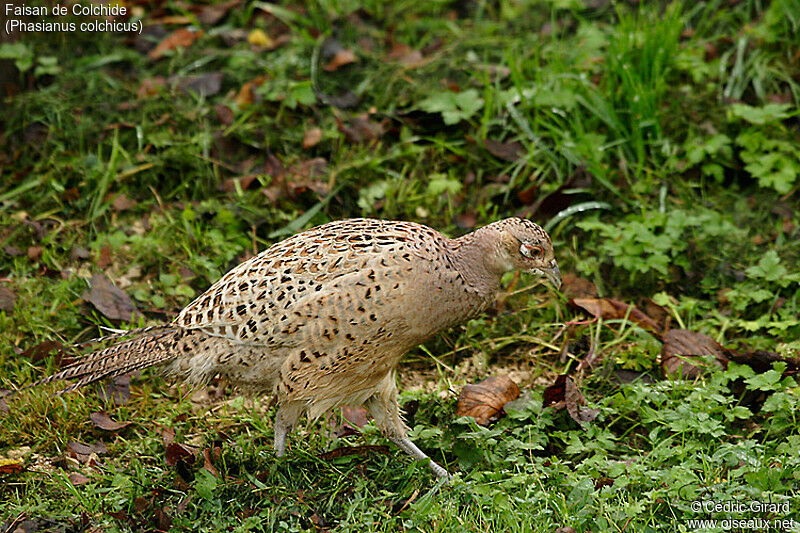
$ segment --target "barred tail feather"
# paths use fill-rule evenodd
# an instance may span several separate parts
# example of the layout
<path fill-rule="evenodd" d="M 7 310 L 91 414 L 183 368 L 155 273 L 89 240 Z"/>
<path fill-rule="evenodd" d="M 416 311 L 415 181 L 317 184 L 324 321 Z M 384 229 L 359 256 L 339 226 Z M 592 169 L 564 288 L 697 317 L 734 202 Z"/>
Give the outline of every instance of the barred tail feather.
<path fill-rule="evenodd" d="M 161 325 L 109 336 L 101 339 L 117 338 L 133 334 L 138 336 L 91 353 L 71 363 L 57 372 L 20 389 L 26 389 L 60 380 L 77 380 L 57 393 L 59 394 L 71 391 L 87 384 L 106 378 L 111 378 L 169 361 L 177 355 L 176 346 L 182 331 L 171 325 Z"/>

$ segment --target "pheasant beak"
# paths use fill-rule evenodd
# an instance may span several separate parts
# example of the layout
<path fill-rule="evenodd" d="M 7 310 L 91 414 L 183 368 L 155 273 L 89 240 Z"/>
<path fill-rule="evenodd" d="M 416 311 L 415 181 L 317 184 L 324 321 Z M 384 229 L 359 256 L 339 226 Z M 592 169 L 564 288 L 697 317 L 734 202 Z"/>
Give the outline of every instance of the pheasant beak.
<path fill-rule="evenodd" d="M 531 270 L 531 272 L 547 279 L 547 280 L 556 290 L 560 289 L 562 282 L 561 274 L 555 259 L 553 259 L 549 267 L 543 269 L 535 268 Z"/>

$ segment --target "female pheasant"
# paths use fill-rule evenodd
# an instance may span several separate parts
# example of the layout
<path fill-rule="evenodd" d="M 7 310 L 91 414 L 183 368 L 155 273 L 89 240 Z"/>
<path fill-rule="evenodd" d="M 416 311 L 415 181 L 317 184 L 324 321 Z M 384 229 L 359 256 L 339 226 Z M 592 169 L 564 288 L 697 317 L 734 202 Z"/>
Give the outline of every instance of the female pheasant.
<path fill-rule="evenodd" d="M 65 392 L 103 378 L 116 376 L 157 364 L 166 364 L 169 371 L 193 383 L 203 383 L 219 373 L 249 392 L 277 394 L 274 447 L 278 457 L 284 454 L 287 434 L 304 412 L 312 419 L 337 406 L 363 404 L 387 437 L 415 459 L 429 459 L 409 438 L 396 402 L 395 367 L 407 351 L 442 331 L 480 314 L 493 302 L 503 274 L 514 269 L 531 272 L 560 287 L 560 275 L 549 236 L 537 225 L 525 219 L 509 218 L 488 225 L 455 240 L 419 223 L 356 219 L 333 222 L 305 231 L 274 245 L 257 256 L 238 265 L 180 312 L 172 323 L 124 333 L 135 337 L 87 355 L 56 373 L 30 386 L 68 378 L 76 380 Z M 430 467 L 439 477 L 448 477 L 446 470 L 431 460 Z"/>

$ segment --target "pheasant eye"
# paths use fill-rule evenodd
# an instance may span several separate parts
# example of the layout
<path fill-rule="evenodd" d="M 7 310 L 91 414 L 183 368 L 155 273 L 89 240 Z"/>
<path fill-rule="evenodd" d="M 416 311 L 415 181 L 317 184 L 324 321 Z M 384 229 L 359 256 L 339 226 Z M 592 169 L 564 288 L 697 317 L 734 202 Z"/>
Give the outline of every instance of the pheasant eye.
<path fill-rule="evenodd" d="M 530 258 L 537 257 L 541 254 L 542 250 L 540 247 L 532 245 L 528 243 L 522 243 L 520 247 L 520 253 L 524 256 Z"/>

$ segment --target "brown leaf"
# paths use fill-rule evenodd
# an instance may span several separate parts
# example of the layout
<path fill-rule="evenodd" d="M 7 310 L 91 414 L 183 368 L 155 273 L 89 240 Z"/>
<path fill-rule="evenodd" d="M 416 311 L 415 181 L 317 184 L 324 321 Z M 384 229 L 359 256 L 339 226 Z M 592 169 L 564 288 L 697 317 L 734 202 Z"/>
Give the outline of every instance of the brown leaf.
<path fill-rule="evenodd" d="M 13 311 L 15 303 L 17 299 L 17 295 L 10 289 L 4 286 L 0 285 L 0 311 L 3 311 L 7 313 L 11 313 Z"/>
<path fill-rule="evenodd" d="M 212 455 L 212 450 L 208 448 L 204 448 L 203 450 L 204 464 L 203 468 L 209 472 L 216 477 L 220 477 L 220 473 L 218 469 L 214 465 L 211 457 Z M 215 448 L 215 450 L 219 450 L 219 448 Z"/>
<path fill-rule="evenodd" d="M 130 199 L 125 193 L 120 193 L 113 199 L 112 204 L 113 208 L 118 212 L 128 210 L 136 206 L 137 202 Z"/>
<path fill-rule="evenodd" d="M 557 377 L 554 383 L 546 388 L 543 392 L 543 408 L 564 401 L 566 390 L 566 381 L 568 376 L 564 374 Z"/>
<path fill-rule="evenodd" d="M 505 161 L 514 162 L 518 160 L 525 152 L 525 150 L 521 143 L 517 141 L 505 142 L 496 141 L 487 138 L 484 142 L 487 149 L 494 156 Z"/>
<path fill-rule="evenodd" d="M 41 257 L 43 250 L 42 246 L 30 246 L 27 250 L 27 254 L 28 258 L 32 261 L 38 261 Z"/>
<path fill-rule="evenodd" d="M 703 371 L 709 369 L 701 356 L 712 356 L 716 359 L 715 363 L 717 367 L 724 367 L 728 360 L 728 351 L 710 337 L 701 333 L 683 329 L 673 329 L 666 332 L 663 336 L 663 345 L 661 355 L 661 363 L 662 371 L 665 377 L 681 377 L 685 379 L 693 379 L 700 375 Z"/>
<path fill-rule="evenodd" d="M 291 166 L 288 170 L 289 175 L 295 180 L 302 181 L 307 181 L 312 180 L 315 178 L 325 176 L 327 173 L 327 160 L 321 157 L 317 157 L 303 161 Z"/>
<path fill-rule="evenodd" d="M 543 407 L 552 406 L 557 411 L 566 408 L 571 418 L 575 421 L 582 425 L 587 422 L 591 422 L 599 413 L 599 409 L 584 409 L 580 408 L 585 404 L 585 399 L 580 391 L 575 384 L 571 377 L 565 375 L 559 375 L 553 385 L 549 386 L 543 393 Z"/>
<path fill-rule="evenodd" d="M 601 318 L 604 320 L 614 320 L 623 319 L 627 316 L 628 320 L 651 332 L 660 333 L 661 329 L 659 325 L 649 317 L 635 307 L 611 298 L 573 298 L 569 303 L 585 311 L 596 318 Z"/>
<path fill-rule="evenodd" d="M 95 426 L 106 431 L 117 431 L 130 425 L 131 422 L 122 423 L 111 420 L 107 414 L 101 411 L 102 412 L 95 412 L 90 415 L 90 419 Z"/>
<path fill-rule="evenodd" d="M 561 292 L 568 298 L 572 299 L 579 298 L 577 299 L 587 298 L 592 299 L 598 297 L 598 291 L 594 283 L 584 278 L 579 277 L 572 273 L 568 272 L 563 274 Z"/>
<path fill-rule="evenodd" d="M 23 253 L 20 249 L 15 246 L 11 245 L 6 245 L 3 249 L 4 253 L 14 257 L 18 257 L 23 255 Z"/>
<path fill-rule="evenodd" d="M 213 25 L 223 18 L 229 11 L 233 7 L 238 5 L 240 0 L 232 0 L 225 3 L 213 5 L 205 5 L 202 7 L 197 15 L 198 21 L 206 25 Z"/>
<path fill-rule="evenodd" d="M 171 33 L 165 38 L 152 50 L 148 54 L 149 59 L 158 60 L 168 52 L 180 47 L 189 47 L 199 38 L 203 35 L 203 31 L 191 31 L 185 28 L 181 28 Z"/>
<path fill-rule="evenodd" d="M 29 358 L 34 363 L 41 361 L 49 356 L 51 352 L 56 352 L 56 358 L 55 362 L 56 366 L 60 366 L 65 352 L 66 347 L 58 341 L 48 340 L 35 345 L 25 350 L 21 354 L 21 356 Z"/>
<path fill-rule="evenodd" d="M 87 484 L 90 480 L 90 478 L 79 472 L 71 472 L 68 477 L 73 486 L 79 486 Z"/>
<path fill-rule="evenodd" d="M 395 43 L 391 51 L 386 55 L 387 59 L 398 62 L 409 68 L 414 68 L 425 63 L 422 53 L 418 50 L 412 48 L 407 45 L 400 43 Z"/>
<path fill-rule="evenodd" d="M 175 435 L 175 431 L 173 427 L 167 426 L 158 426 L 160 430 L 164 444 L 168 445 L 174 442 Z"/>
<path fill-rule="evenodd" d="M 580 409 L 586 402 L 584 397 L 571 378 L 567 377 L 565 384 L 565 402 L 568 413 L 572 419 L 581 425 L 594 420 L 600 412 L 599 409 Z"/>
<path fill-rule="evenodd" d="M 190 464 L 194 461 L 194 456 L 193 449 L 188 446 L 173 442 L 166 445 L 165 456 L 165 461 L 168 466 L 176 466 L 180 461 L 184 461 Z"/>
<path fill-rule="evenodd" d="M 309 129 L 305 131 L 303 140 L 302 144 L 305 149 L 308 149 L 314 146 L 320 142 L 322 138 L 322 129 L 315 127 Z"/>
<path fill-rule="evenodd" d="M 67 448 L 71 456 L 76 459 L 81 463 L 86 464 L 92 459 L 92 455 L 102 455 L 107 453 L 107 447 L 103 442 L 99 441 L 95 442 L 95 444 L 91 445 L 86 444 L 75 441 L 68 442 Z"/>
<path fill-rule="evenodd" d="M 232 110 L 227 106 L 223 104 L 218 104 L 214 106 L 214 110 L 218 119 L 222 124 L 227 126 L 231 125 L 234 121 L 234 115 Z"/>
<path fill-rule="evenodd" d="M 110 266 L 112 262 L 112 257 L 110 245 L 105 245 L 99 250 L 97 259 L 96 264 L 99 269 L 104 270 Z"/>
<path fill-rule="evenodd" d="M 349 49 L 341 49 L 333 55 L 329 62 L 324 65 L 323 69 L 329 72 L 335 71 L 341 67 L 348 64 L 355 63 L 357 59 L 353 51 Z"/>
<path fill-rule="evenodd" d="M 385 132 L 384 123 L 378 123 L 369 119 L 369 114 L 363 114 L 353 118 L 347 123 L 343 122 L 336 116 L 338 130 L 345 135 L 348 142 L 359 144 L 360 143 L 367 143 L 378 140 Z"/>
<path fill-rule="evenodd" d="M 173 80 L 177 87 L 186 91 L 190 91 L 199 95 L 212 96 L 220 92 L 222 83 L 224 76 L 223 72 L 211 72 L 207 73 L 185 76 Z"/>
<path fill-rule="evenodd" d="M 5 475 L 22 473 L 25 469 L 24 465 L 21 459 L 0 459 L 0 476 Z"/>
<path fill-rule="evenodd" d="M 234 100 L 239 107 L 246 107 L 254 103 L 255 99 L 255 88 L 259 87 L 264 84 L 266 79 L 264 76 L 260 76 L 244 83 L 238 92 Z"/>
<path fill-rule="evenodd" d="M 91 304 L 106 317 L 112 320 L 119 320 L 132 321 L 143 315 L 136 308 L 127 294 L 118 288 L 103 274 L 95 274 L 92 278 L 90 285 L 91 289 L 83 294 L 82 298 Z"/>
<path fill-rule="evenodd" d="M 456 416 L 469 416 L 475 418 L 477 423 L 481 425 L 486 425 L 500 415 L 505 404 L 519 396 L 520 390 L 516 383 L 506 375 L 490 377 L 476 384 L 469 384 L 464 387 L 459 395 L 456 412 Z"/>
<path fill-rule="evenodd" d="M 166 79 L 160 76 L 156 76 L 152 78 L 146 78 L 141 82 L 137 91 L 137 98 L 141 99 L 147 97 L 157 95 L 166 84 Z"/>
<path fill-rule="evenodd" d="M 130 389 L 131 374 L 125 374 L 127 375 L 117 376 L 110 380 L 97 382 L 97 394 L 100 399 L 105 402 L 113 401 L 116 406 L 126 405 L 129 401 L 131 396 Z"/>
<path fill-rule="evenodd" d="M 251 184 L 255 182 L 259 174 L 248 174 L 246 175 L 232 178 L 228 178 L 218 185 L 218 189 L 227 192 L 233 192 L 237 190 L 237 182 L 242 190 L 247 190 Z"/>
<path fill-rule="evenodd" d="M 758 373 L 762 373 L 771 369 L 774 362 L 783 362 L 787 365 L 783 376 L 794 374 L 800 371 L 800 358 L 785 357 L 773 352 L 763 351 L 757 351 L 745 353 L 739 353 L 725 349 L 729 359 L 740 364 L 745 364 L 749 366 Z"/>

